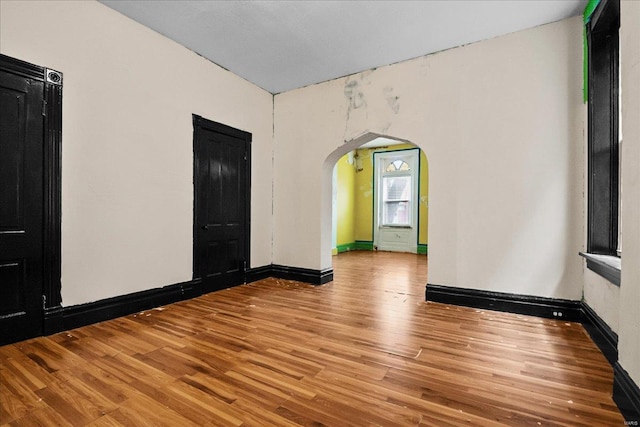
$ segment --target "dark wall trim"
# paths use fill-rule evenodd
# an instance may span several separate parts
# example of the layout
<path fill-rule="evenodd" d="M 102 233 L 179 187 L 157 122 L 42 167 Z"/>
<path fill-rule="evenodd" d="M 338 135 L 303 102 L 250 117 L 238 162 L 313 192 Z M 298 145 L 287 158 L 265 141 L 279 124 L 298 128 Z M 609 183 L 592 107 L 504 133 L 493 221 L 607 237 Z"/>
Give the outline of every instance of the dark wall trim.
<path fill-rule="evenodd" d="M 199 232 L 198 226 L 200 223 L 198 216 L 200 211 L 198 203 L 200 198 L 199 192 L 202 185 L 200 181 L 198 150 L 197 147 L 199 128 L 207 129 L 219 134 L 230 136 L 239 139 L 243 141 L 245 145 L 246 161 L 246 169 L 244 193 L 246 195 L 245 210 L 245 238 L 244 244 L 245 250 L 243 255 L 244 259 L 244 264 L 242 267 L 246 272 L 247 266 L 251 265 L 250 259 L 251 229 L 251 166 L 252 144 L 252 134 L 248 132 L 237 129 L 227 125 L 209 120 L 198 115 L 192 113 L 193 135 L 193 182 L 194 194 L 193 217 L 193 245 L 192 243 L 193 257 L 192 276 L 193 280 L 202 278 L 202 269 L 200 257 L 198 256 Z"/>
<path fill-rule="evenodd" d="M 251 133 L 241 130 L 232 127 L 221 123 L 215 122 L 198 115 L 194 114 L 192 116 L 193 124 L 202 127 L 206 128 L 215 132 L 233 137 L 247 141 L 251 141 L 252 137 Z"/>
<path fill-rule="evenodd" d="M 250 268 L 246 270 L 246 282 L 249 283 L 267 278 L 272 276 L 272 265 L 266 265 L 260 267 Z"/>
<path fill-rule="evenodd" d="M 62 73 L 29 63 L 4 55 L 0 54 L 0 67 L 17 75 L 44 82 L 43 129 L 44 158 L 43 179 L 44 193 L 43 219 L 43 280 L 42 291 L 44 312 L 43 317 L 43 333 L 49 333 L 48 326 L 61 323 L 61 191 L 62 108 Z"/>
<path fill-rule="evenodd" d="M 40 81 L 45 82 L 45 69 L 42 67 L 1 54 L 0 55 L 0 61 L 2 64 L 3 69 L 9 70 L 13 73 L 21 76 Z"/>
<path fill-rule="evenodd" d="M 45 308 L 44 312 L 43 323 L 43 335 L 45 336 L 53 334 L 65 330 L 64 319 L 64 308 L 61 306 L 56 306 L 58 307 Z"/>
<path fill-rule="evenodd" d="M 451 287 L 431 284 L 427 284 L 425 294 L 426 300 L 436 302 L 485 309 L 528 315 L 541 317 L 562 319 L 570 321 L 580 321 L 581 317 L 580 302 L 574 301 L 495 292 Z"/>
<path fill-rule="evenodd" d="M 614 375 L 613 398 L 620 411 L 627 422 L 628 425 L 640 425 L 640 389 L 617 361 L 614 366 Z"/>
<path fill-rule="evenodd" d="M 590 270 L 603 277 L 616 286 L 620 286 L 621 280 L 621 271 L 612 267 L 608 265 L 591 259 L 587 259 L 587 268 Z"/>
<path fill-rule="evenodd" d="M 333 280 L 333 269 L 318 270 L 293 267 L 272 264 L 269 265 L 253 268 L 247 270 L 246 279 L 247 283 L 267 278 L 272 277 L 288 280 L 294 280 L 317 285 L 325 284 Z"/>
<path fill-rule="evenodd" d="M 197 297 L 211 291 L 204 288 L 200 278 L 185 282 L 110 298 L 94 302 L 67 307 L 54 307 L 45 310 L 44 323 L 44 334 L 48 335 L 128 315 L 153 308 Z M 333 269 L 319 270 L 307 269 L 277 265 L 267 265 L 246 270 L 246 282 L 251 282 L 269 277 L 300 281 L 317 285 L 326 283 L 333 280 Z"/>
<path fill-rule="evenodd" d="M 45 164 L 44 171 L 44 193 L 45 197 L 44 206 L 44 284 L 43 294 L 46 298 L 45 305 L 45 310 L 60 306 L 62 301 L 61 296 L 61 198 L 62 130 L 62 85 L 45 83 L 45 90 L 44 95 L 46 107 L 45 112 L 44 124 L 45 134 L 44 160 Z"/>
<path fill-rule="evenodd" d="M 278 278 L 289 280 L 293 280 L 319 285 L 325 284 L 333 280 L 333 269 L 316 270 L 278 265 L 273 264 L 271 267 L 272 271 L 272 276 Z"/>
<path fill-rule="evenodd" d="M 201 295 L 199 279 L 186 282 L 124 295 L 84 304 L 61 308 L 57 308 L 48 311 L 49 319 L 45 314 L 45 330 L 47 334 L 51 334 L 92 324 L 132 314 L 141 311 L 191 298 Z"/>
<path fill-rule="evenodd" d="M 614 266 L 598 258 L 599 255 L 580 252 L 579 255 L 586 259 L 586 265 L 588 269 L 599 275 L 603 277 L 616 286 L 620 286 L 621 282 L 621 269 Z M 613 256 L 609 256 L 609 258 L 614 258 Z"/>
<path fill-rule="evenodd" d="M 619 132 L 618 111 L 619 39 L 620 13 L 620 0 L 602 0 L 594 12 L 586 28 L 588 55 L 588 180 L 587 251 L 594 254 L 615 255 L 618 244 L 618 187 L 619 175 L 618 166 Z"/>
<path fill-rule="evenodd" d="M 493 292 L 427 284 L 426 291 L 426 300 L 435 302 L 521 314 L 549 318 L 554 318 L 580 322 L 612 366 L 618 359 L 617 345 L 618 341 L 618 336 L 595 312 L 589 305 L 584 302 Z M 562 312 L 562 316 L 557 315 Z"/>
<path fill-rule="evenodd" d="M 618 336 L 595 312 L 584 300 L 581 304 L 582 315 L 581 318 L 581 322 L 589 334 L 592 339 L 612 366 L 618 361 L 618 352 L 617 348 L 618 342 Z"/>

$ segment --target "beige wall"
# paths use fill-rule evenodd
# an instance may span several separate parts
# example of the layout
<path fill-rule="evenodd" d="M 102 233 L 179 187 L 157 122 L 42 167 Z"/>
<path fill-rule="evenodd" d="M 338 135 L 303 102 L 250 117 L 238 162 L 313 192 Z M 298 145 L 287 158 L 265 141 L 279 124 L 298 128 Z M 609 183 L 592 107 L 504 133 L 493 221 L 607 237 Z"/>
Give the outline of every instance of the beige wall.
<path fill-rule="evenodd" d="M 377 133 L 413 142 L 425 151 L 430 167 L 429 283 L 578 300 L 582 294 L 582 260 L 576 255 L 582 244 L 582 191 L 582 134 L 583 106 L 581 100 L 582 26 L 578 17 L 284 93 L 275 96 L 274 241 L 274 263 L 316 269 L 330 267 L 330 194 L 331 170 L 335 157 Z M 304 243 L 296 237 L 307 234 Z"/>
<path fill-rule="evenodd" d="M 192 140 L 192 113 L 250 132 L 253 136 L 252 150 L 251 245 L 251 266 L 259 266 L 271 263 L 272 218 L 271 214 L 272 120 L 272 95 L 99 3 L 86 1 L 57 2 L 1 1 L 0 6 L 0 49 L 3 54 L 62 71 L 64 75 L 63 111 L 62 289 L 63 305 L 68 306 L 189 280 L 192 274 L 193 157 Z"/>
<path fill-rule="evenodd" d="M 640 382 L 640 167 L 640 2 L 624 0 L 621 4 L 621 21 L 620 38 L 621 48 L 622 126 L 623 143 L 622 150 L 623 165 L 622 184 L 622 222 L 623 244 L 619 315 L 620 319 L 619 334 L 619 361 L 638 385 Z"/>
<path fill-rule="evenodd" d="M 619 322 L 620 316 L 619 309 L 620 287 L 613 284 L 601 276 L 586 268 L 586 262 L 584 262 L 584 293 L 583 297 L 585 301 L 612 330 L 617 333 L 619 332 Z"/>

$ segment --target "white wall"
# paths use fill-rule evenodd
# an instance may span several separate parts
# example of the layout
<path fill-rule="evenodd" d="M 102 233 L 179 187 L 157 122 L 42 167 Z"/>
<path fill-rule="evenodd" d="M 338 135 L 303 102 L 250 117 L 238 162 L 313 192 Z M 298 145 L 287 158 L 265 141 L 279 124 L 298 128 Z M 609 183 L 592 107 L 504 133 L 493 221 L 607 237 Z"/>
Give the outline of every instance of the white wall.
<path fill-rule="evenodd" d="M 251 266 L 271 264 L 272 95 L 99 3 L 87 1 L 54 2 L 2 1 L 0 5 L 0 49 L 3 54 L 64 72 L 63 106 L 62 213 L 62 294 L 64 307 L 189 280 L 192 274 L 193 157 L 192 140 L 192 113 L 247 131 L 252 134 Z"/>
<path fill-rule="evenodd" d="M 623 238 L 622 271 L 620 292 L 619 359 L 621 365 L 625 368 L 636 383 L 640 385 L 640 174 L 640 6 L 640 2 L 624 0 L 621 4 L 620 48 L 621 52 L 622 122 L 623 147 L 622 152 L 623 171 L 622 178 L 622 228 Z"/>
<path fill-rule="evenodd" d="M 582 246 L 582 132 L 583 108 L 581 100 L 582 26 L 578 17 L 281 94 L 275 96 L 274 241 L 274 263 L 317 269 L 330 267 L 330 237 L 319 244 L 322 235 L 330 235 L 330 203 L 323 202 L 322 189 L 330 184 L 330 169 L 322 164 L 332 152 L 354 148 L 344 143 L 371 132 L 411 141 L 424 150 L 430 162 L 429 283 L 558 298 L 580 299 L 582 292 L 582 260 L 576 255 Z"/>

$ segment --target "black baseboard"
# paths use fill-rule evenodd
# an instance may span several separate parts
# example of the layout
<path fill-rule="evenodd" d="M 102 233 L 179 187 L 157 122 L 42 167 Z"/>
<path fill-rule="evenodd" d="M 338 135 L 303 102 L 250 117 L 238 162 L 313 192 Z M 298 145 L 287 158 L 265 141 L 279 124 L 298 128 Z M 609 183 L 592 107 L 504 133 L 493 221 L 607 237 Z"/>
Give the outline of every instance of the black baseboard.
<path fill-rule="evenodd" d="M 50 335 L 64 330 L 64 316 L 63 312 L 64 310 L 62 306 L 57 306 L 52 308 L 45 308 L 44 314 L 43 325 L 43 335 Z"/>
<path fill-rule="evenodd" d="M 53 307 L 45 310 L 43 324 L 43 334 L 48 335 L 108 320 L 199 296 L 205 293 L 219 289 L 208 289 L 204 288 L 200 279 L 190 281 L 101 300 L 94 302 L 66 307 Z M 318 285 L 327 283 L 333 279 L 333 269 L 319 270 L 307 269 L 277 265 L 269 265 L 248 269 L 246 273 L 246 281 L 250 282 L 269 277 L 274 277 L 305 282 Z M 236 285 L 232 284 L 227 287 Z"/>
<path fill-rule="evenodd" d="M 54 333 L 108 320 L 160 306 L 192 298 L 202 294 L 200 287 L 201 281 L 197 279 L 191 281 L 119 296 L 105 299 L 99 301 L 62 308 L 62 324 L 50 325 L 44 329 L 50 333 Z"/>
<path fill-rule="evenodd" d="M 427 301 L 437 302 L 456 305 L 535 316 L 539 317 L 561 319 L 569 321 L 581 321 L 581 303 L 578 301 L 564 300 L 531 296 L 452 287 L 430 284 L 426 284 L 425 297 Z"/>
<path fill-rule="evenodd" d="M 618 352 L 617 348 L 618 342 L 618 337 L 616 333 L 612 331 L 610 327 L 600 318 L 590 306 L 583 301 L 581 304 L 582 314 L 581 322 L 588 333 L 594 342 L 612 366 L 614 366 L 618 359 Z"/>
<path fill-rule="evenodd" d="M 293 280 L 319 285 L 325 284 L 333 280 L 333 269 L 330 268 L 322 270 L 317 270 L 293 267 L 272 264 L 271 269 L 272 273 L 271 276 L 274 277 L 289 280 Z"/>
<path fill-rule="evenodd" d="M 264 266 L 248 269 L 246 273 L 246 282 L 249 283 L 270 277 L 278 278 L 282 279 L 299 281 L 316 285 L 320 285 L 325 284 L 333 280 L 333 270 L 329 268 L 324 270 L 317 270 L 285 266 L 272 264 Z"/>
<path fill-rule="evenodd" d="M 272 265 L 267 265 L 259 267 L 251 268 L 246 270 L 246 282 L 249 283 L 267 278 L 272 276 Z"/>
<path fill-rule="evenodd" d="M 253 282 L 271 277 L 288 280 L 296 280 L 299 282 L 311 283 L 313 285 L 323 285 L 333 280 L 333 269 L 329 268 L 322 270 L 313 270 L 308 268 L 288 267 L 284 265 L 271 264 L 260 267 L 251 268 L 247 270 L 246 279 L 247 283 Z"/>
<path fill-rule="evenodd" d="M 627 425 L 640 425 L 640 389 L 618 362 L 614 364 L 614 375 L 613 398 L 623 416 L 627 422 Z"/>
<path fill-rule="evenodd" d="M 617 344 L 618 340 L 617 334 L 599 317 L 589 305 L 584 302 L 502 293 L 427 284 L 426 291 L 426 300 L 430 301 L 527 315 L 568 320 L 582 323 L 589 335 L 612 366 L 617 362 L 618 358 Z M 557 315 L 562 312 L 562 316 Z"/>

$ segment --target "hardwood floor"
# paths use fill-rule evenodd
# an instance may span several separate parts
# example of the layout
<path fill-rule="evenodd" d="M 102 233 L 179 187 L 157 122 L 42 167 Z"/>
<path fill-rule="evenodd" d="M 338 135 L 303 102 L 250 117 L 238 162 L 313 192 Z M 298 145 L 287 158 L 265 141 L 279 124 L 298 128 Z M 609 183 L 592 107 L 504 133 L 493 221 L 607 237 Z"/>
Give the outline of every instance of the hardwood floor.
<path fill-rule="evenodd" d="M 227 426 L 371 426 L 522 426 L 624 426 L 624 421 L 611 398 L 613 370 L 579 324 L 425 302 L 426 256 L 367 252 L 350 252 L 334 257 L 335 281 L 318 287 L 291 281 L 268 279 L 164 307 L 50 336 L 0 347 L 0 425 L 21 426 Z"/>

